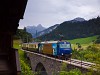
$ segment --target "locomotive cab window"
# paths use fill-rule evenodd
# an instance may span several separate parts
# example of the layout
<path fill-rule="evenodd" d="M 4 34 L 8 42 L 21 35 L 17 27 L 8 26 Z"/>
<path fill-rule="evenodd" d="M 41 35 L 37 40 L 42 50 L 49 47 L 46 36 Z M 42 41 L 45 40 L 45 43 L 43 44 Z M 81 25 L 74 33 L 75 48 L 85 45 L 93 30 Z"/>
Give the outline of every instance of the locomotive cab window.
<path fill-rule="evenodd" d="M 70 44 L 60 44 L 59 47 L 62 48 L 71 48 Z"/>

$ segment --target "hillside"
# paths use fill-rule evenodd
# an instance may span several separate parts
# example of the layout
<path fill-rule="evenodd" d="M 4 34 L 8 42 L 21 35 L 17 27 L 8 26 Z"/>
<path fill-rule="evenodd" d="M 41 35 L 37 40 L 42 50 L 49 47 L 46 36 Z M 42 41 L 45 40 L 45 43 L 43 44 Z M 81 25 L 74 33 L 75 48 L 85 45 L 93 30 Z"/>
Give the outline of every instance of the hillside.
<path fill-rule="evenodd" d="M 55 24 L 57 25 L 54 25 L 46 29 L 44 29 L 44 30 L 37 33 L 37 37 L 40 36 L 44 35 L 51 32 L 55 29 L 58 28 L 56 27 L 60 25 L 59 24 Z"/>
<path fill-rule="evenodd" d="M 82 21 L 77 21 L 73 22 L 72 20 L 70 21 L 66 21 L 62 23 L 55 29 L 51 32 L 42 36 L 38 37 L 40 40 L 58 40 L 62 37 L 59 35 L 63 35 L 63 37 L 64 35 L 63 40 L 67 40 L 79 38 L 90 37 L 88 36 L 100 35 L 100 17 L 96 17 L 98 18 L 91 19 L 87 21 L 86 20 Z"/>
<path fill-rule="evenodd" d="M 94 36 L 85 38 L 81 38 L 70 40 L 66 40 L 68 41 L 72 44 L 80 43 L 81 44 L 89 44 L 96 40 L 97 40 L 98 35 L 96 36 Z"/>
<path fill-rule="evenodd" d="M 26 32 L 26 28 L 22 29 L 17 29 L 16 33 L 17 34 L 13 36 L 13 39 L 16 40 L 20 39 L 21 41 L 25 43 L 25 42 L 29 42 L 32 41 L 32 35 L 30 33 Z"/>

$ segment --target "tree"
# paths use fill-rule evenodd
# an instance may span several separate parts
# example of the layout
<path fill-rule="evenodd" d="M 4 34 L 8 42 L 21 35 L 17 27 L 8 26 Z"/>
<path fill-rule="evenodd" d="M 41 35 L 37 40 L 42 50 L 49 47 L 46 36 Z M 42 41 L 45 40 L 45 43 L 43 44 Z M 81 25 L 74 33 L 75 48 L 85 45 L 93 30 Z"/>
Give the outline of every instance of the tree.
<path fill-rule="evenodd" d="M 26 32 L 26 27 L 24 27 L 24 31 Z"/>
<path fill-rule="evenodd" d="M 14 39 L 18 39 L 23 40 L 21 41 L 26 43 L 27 42 L 31 42 L 32 40 L 32 35 L 30 33 L 26 32 L 26 28 L 22 29 L 18 29 L 16 32 L 16 36 L 15 34 Z"/>
<path fill-rule="evenodd" d="M 100 34 L 97 38 L 98 39 L 94 42 L 97 44 L 100 44 Z"/>

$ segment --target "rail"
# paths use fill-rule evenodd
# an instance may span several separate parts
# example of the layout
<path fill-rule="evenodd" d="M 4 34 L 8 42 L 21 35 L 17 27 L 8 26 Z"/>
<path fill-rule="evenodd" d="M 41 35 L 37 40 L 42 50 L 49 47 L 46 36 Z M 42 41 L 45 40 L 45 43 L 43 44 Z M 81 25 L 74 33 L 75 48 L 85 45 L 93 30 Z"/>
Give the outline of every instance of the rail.
<path fill-rule="evenodd" d="M 96 65 L 96 64 L 89 62 L 79 60 L 75 59 L 71 59 L 67 60 L 63 60 L 63 62 L 73 65 L 80 67 L 85 68 L 87 69 L 92 67 L 92 66 Z"/>

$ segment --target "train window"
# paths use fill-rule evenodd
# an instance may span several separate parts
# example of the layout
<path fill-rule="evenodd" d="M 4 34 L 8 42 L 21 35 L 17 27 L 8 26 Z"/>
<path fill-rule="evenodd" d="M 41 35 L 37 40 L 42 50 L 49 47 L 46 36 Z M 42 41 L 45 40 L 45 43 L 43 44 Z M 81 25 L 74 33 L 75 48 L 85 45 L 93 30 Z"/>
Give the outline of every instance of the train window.
<path fill-rule="evenodd" d="M 33 45 L 30 46 L 33 47 Z"/>
<path fill-rule="evenodd" d="M 29 44 L 29 47 L 32 48 L 34 46 L 31 44 Z"/>
<path fill-rule="evenodd" d="M 52 44 L 53 49 L 54 48 L 57 48 L 57 44 L 53 43 L 55 44 Z"/>
<path fill-rule="evenodd" d="M 60 48 L 70 48 L 70 44 L 60 44 L 60 46 L 59 44 Z"/>

